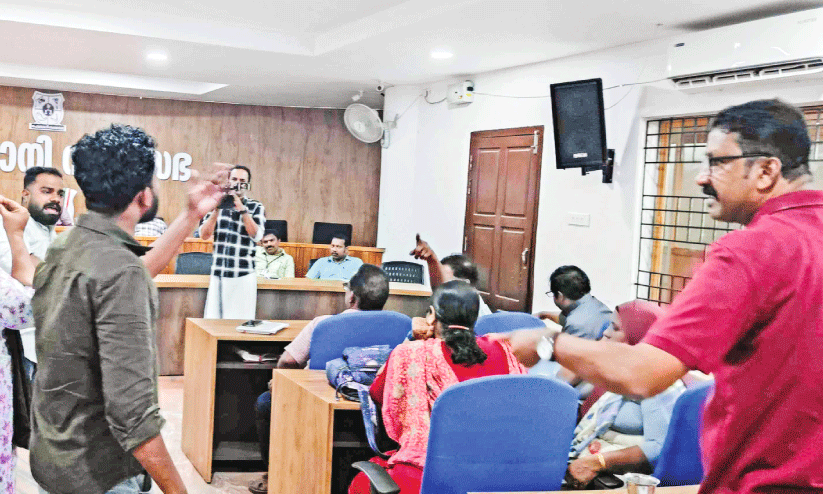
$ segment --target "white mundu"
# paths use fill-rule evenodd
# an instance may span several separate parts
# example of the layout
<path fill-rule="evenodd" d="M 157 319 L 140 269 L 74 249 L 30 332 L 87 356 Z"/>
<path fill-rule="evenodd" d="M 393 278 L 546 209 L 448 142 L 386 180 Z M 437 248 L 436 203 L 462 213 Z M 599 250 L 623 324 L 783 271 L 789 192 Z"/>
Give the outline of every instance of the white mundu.
<path fill-rule="evenodd" d="M 254 319 L 256 310 L 257 288 L 257 275 L 253 271 L 251 274 L 239 277 L 229 278 L 222 278 L 211 275 L 205 305 L 204 318 L 211 319 Z"/>

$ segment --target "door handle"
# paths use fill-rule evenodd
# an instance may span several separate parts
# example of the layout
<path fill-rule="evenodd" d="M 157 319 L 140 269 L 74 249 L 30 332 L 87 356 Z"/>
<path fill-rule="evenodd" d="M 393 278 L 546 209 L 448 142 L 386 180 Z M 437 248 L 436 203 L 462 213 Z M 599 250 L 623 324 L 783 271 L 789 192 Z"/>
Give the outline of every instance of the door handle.
<path fill-rule="evenodd" d="M 521 256 L 521 261 L 523 266 L 525 267 L 527 264 L 527 255 L 529 251 L 529 248 L 526 248 L 522 251 Z"/>

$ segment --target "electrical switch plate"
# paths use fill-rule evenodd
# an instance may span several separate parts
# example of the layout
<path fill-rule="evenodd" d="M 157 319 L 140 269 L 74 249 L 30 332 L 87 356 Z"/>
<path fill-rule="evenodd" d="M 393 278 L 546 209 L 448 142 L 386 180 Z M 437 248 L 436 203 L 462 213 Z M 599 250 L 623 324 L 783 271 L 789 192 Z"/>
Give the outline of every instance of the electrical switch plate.
<path fill-rule="evenodd" d="M 570 225 L 589 227 L 590 225 L 590 215 L 585 213 L 567 212 L 567 223 Z"/>

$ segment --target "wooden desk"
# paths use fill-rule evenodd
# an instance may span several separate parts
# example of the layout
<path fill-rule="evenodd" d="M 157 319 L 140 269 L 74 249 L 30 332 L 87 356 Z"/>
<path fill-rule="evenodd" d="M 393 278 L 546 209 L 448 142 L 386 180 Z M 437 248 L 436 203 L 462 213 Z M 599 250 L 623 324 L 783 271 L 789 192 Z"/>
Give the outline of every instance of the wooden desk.
<path fill-rule="evenodd" d="M 591 494 L 598 493 L 602 494 L 606 492 L 613 494 L 627 494 L 627 489 L 616 489 L 607 491 L 599 490 L 575 491 L 534 492 L 499 492 L 489 493 L 471 492 L 467 494 L 566 494 L 573 492 L 583 494 Z M 691 486 L 663 487 L 658 487 L 654 490 L 656 494 L 695 494 L 698 490 L 700 486 L 698 485 L 693 485 Z"/>
<path fill-rule="evenodd" d="M 292 242 L 282 242 L 280 245 L 286 253 L 293 257 L 295 264 L 295 277 L 302 278 L 306 276 L 310 260 L 330 256 L 329 246 L 325 244 L 311 244 Z M 364 263 L 380 266 L 382 262 L 382 256 L 385 249 L 375 247 L 355 246 L 349 246 L 349 256 L 361 258 Z M 213 249 L 213 241 L 194 238 L 186 238 L 178 253 L 195 252 L 206 252 L 211 253 Z M 151 245 L 157 237 L 136 237 L 137 241 L 143 245 Z M 168 265 L 160 274 L 174 274 L 176 257 Z"/>
<path fill-rule="evenodd" d="M 311 259 L 316 259 L 330 255 L 328 244 L 314 244 L 295 242 L 281 242 L 280 246 L 295 259 L 295 277 L 300 278 L 304 277 L 308 270 L 308 265 Z M 382 256 L 385 250 L 383 248 L 360 246 L 349 246 L 349 255 L 363 260 L 363 262 L 379 266 L 382 264 Z M 197 252 L 213 252 L 213 241 L 190 237 L 185 240 L 178 253 Z M 158 237 L 134 237 L 141 245 L 150 246 Z M 160 274 L 174 274 L 176 257 L 164 269 Z M 60 233 L 72 227 L 55 227 L 55 232 Z"/>
<path fill-rule="evenodd" d="M 240 320 L 223 320 L 189 319 L 186 322 L 186 347 L 182 439 L 182 450 L 206 482 L 210 482 L 212 475 L 212 462 L 215 450 L 214 440 L 217 369 L 221 367 L 242 370 L 270 372 L 274 364 L 266 363 L 218 362 L 218 351 L 221 342 L 282 342 L 284 346 L 293 339 L 309 321 L 303 320 L 282 321 L 288 322 L 290 326 L 275 335 L 258 335 L 237 332 L 235 328 L 244 321 Z"/>
<path fill-rule="evenodd" d="M 154 279 L 159 291 L 159 310 L 157 338 L 160 375 L 181 375 L 183 370 L 185 319 L 203 317 L 209 276 L 203 275 L 159 275 Z M 309 320 L 319 315 L 336 314 L 346 309 L 342 282 L 300 278 L 277 280 L 258 279 L 258 288 L 256 318 L 276 320 Z M 423 285 L 394 283 L 390 284 L 390 295 L 385 308 L 411 316 L 422 316 L 427 309 L 431 291 Z"/>
<path fill-rule="evenodd" d="M 335 415 L 346 412 L 359 414 L 359 403 L 343 400 L 336 400 L 334 390 L 328 383 L 324 371 L 316 370 L 288 370 L 276 369 L 274 373 L 272 392 L 272 413 L 269 464 L 269 481 L 268 492 L 282 494 L 327 494 L 331 493 L 332 471 L 332 452 L 335 436 Z"/>

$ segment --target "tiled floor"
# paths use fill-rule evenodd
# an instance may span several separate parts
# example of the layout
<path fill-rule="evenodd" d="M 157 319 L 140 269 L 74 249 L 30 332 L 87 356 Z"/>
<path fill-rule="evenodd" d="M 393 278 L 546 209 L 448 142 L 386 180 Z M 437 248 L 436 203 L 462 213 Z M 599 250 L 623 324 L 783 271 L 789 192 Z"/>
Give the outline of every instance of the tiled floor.
<path fill-rule="evenodd" d="M 182 452 L 181 447 L 181 438 L 183 391 L 183 377 L 160 377 L 160 403 L 162 414 L 167 421 L 162 433 L 163 437 L 175 463 L 187 487 L 190 494 L 214 494 L 218 493 L 249 494 L 247 486 L 250 481 L 258 477 L 262 473 L 215 473 L 211 484 L 205 483 Z M 28 451 L 18 449 L 18 462 L 16 474 L 16 494 L 38 494 L 37 486 L 30 473 L 28 458 Z M 155 485 L 151 493 L 161 494 L 160 490 Z"/>

